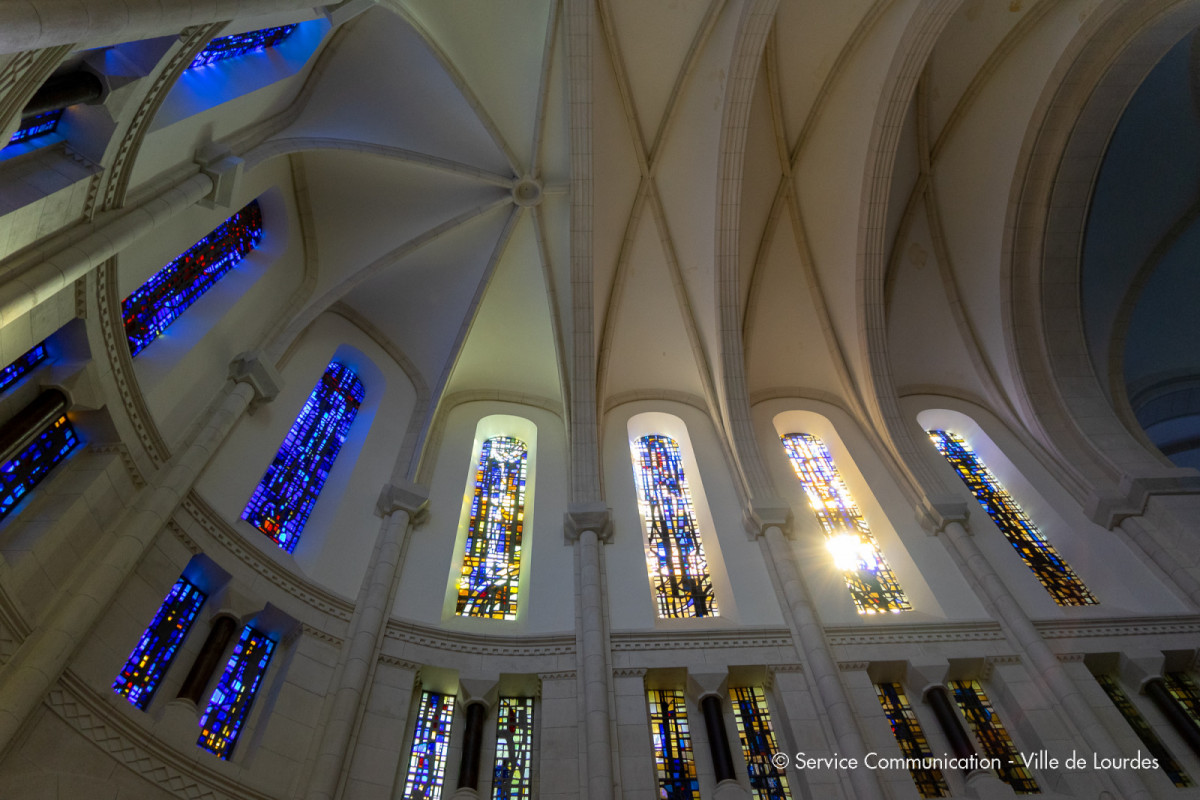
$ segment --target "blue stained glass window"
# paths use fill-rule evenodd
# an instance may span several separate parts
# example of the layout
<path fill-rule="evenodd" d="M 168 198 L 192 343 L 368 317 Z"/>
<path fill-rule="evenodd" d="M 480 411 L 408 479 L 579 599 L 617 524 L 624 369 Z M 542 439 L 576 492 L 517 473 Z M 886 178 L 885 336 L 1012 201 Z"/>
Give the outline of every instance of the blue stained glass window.
<path fill-rule="evenodd" d="M 960 709 L 988 758 L 997 760 L 1000 765 L 997 769 L 998 776 L 1011 787 L 1016 794 L 1032 794 L 1041 792 L 1036 781 L 1026 766 L 1022 756 L 997 715 L 981 685 L 973 681 L 952 681 L 949 686 Z"/>
<path fill-rule="evenodd" d="M 0 466 L 0 520 L 5 518 L 28 492 L 41 482 L 49 472 L 69 454 L 79 443 L 79 438 L 65 415 L 56 420 L 17 456 Z"/>
<path fill-rule="evenodd" d="M 309 397 L 278 452 L 250 499 L 241 516 L 290 553 L 295 547 L 364 398 L 364 387 L 354 371 L 340 362 L 332 362 Z"/>
<path fill-rule="evenodd" d="M 736 687 L 729 690 L 734 709 L 739 737 L 750 780 L 756 800 L 788 800 L 791 796 L 786 774 L 772 763 L 772 756 L 780 751 L 772 729 L 770 714 L 765 695 L 761 689 L 756 687 Z"/>
<path fill-rule="evenodd" d="M 297 23 L 215 38 L 195 57 L 187 69 L 194 69 L 231 58 L 266 49 L 278 45 L 292 34 L 298 28 Z"/>
<path fill-rule="evenodd" d="M 164 675 L 189 631 L 206 599 L 206 594 L 181 576 L 166 597 L 112 686 L 116 693 L 123 696 L 142 711 L 147 708 Z"/>
<path fill-rule="evenodd" d="M 403 797 L 427 800 L 438 800 L 441 796 L 455 700 L 455 696 L 426 691 L 422 693 L 408 766 Z"/>
<path fill-rule="evenodd" d="M 5 390 L 48 358 L 45 342 L 41 342 L 19 357 L 0 372 L 0 392 Z"/>
<path fill-rule="evenodd" d="M 265 634 L 248 625 L 243 629 L 225 669 L 200 721 L 201 734 L 197 742 L 200 747 L 228 761 L 239 736 L 271 659 L 276 642 Z"/>
<path fill-rule="evenodd" d="M 19 128 L 11 137 L 8 144 L 16 144 L 49 134 L 55 131 L 64 113 L 64 109 L 56 109 L 22 119 Z"/>
<path fill-rule="evenodd" d="M 696 523 L 696 517 L 682 462 L 679 446 L 672 438 L 652 433 L 633 442 L 635 482 L 640 506 L 648 529 L 649 551 L 648 565 L 657 600 L 659 618 L 672 618 L 718 616 L 718 611 L 711 579 Z"/>
<path fill-rule="evenodd" d="M 666 800 L 693 800 L 700 796 L 686 712 L 684 693 L 679 690 L 647 690 L 650 711 L 651 729 L 658 784 L 658 796 Z"/>
<path fill-rule="evenodd" d="M 263 232 L 261 210 L 256 199 L 157 272 L 122 302 L 122 314 L 131 355 L 135 356 L 159 336 L 189 307 L 261 242 Z"/>
<path fill-rule="evenodd" d="M 534 703 L 532 698 L 501 698 L 499 703 L 495 764 L 493 774 L 492 800 L 527 800 L 531 797 L 532 779 L 532 748 Z"/>
<path fill-rule="evenodd" d="M 912 759 L 914 764 L 933 755 L 921 726 L 901 684 L 897 683 L 875 683 L 875 690 L 885 714 L 890 722 L 893 734 L 905 758 Z M 909 772 L 922 799 L 948 796 L 949 790 L 942 771 L 933 767 L 911 766 Z"/>
<path fill-rule="evenodd" d="M 512 437 L 494 437 L 483 442 L 472 501 L 461 577 L 458 586 L 457 615 L 511 620 L 516 618 L 524 512 L 524 498 L 528 453 L 524 443 Z"/>
<path fill-rule="evenodd" d="M 1042 534 L 1038 528 L 963 439 L 954 433 L 941 430 L 930 430 L 929 436 L 938 450 L 950 463 L 987 513 L 1058 605 L 1075 605 L 1098 604 L 1097 600 Z"/>

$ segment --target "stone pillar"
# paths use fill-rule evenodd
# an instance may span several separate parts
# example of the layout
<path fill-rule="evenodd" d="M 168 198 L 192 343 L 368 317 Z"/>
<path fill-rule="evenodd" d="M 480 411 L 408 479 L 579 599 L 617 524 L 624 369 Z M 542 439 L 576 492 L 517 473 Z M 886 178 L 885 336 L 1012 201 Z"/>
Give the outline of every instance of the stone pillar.
<path fill-rule="evenodd" d="M 209 633 L 180 688 L 176 699 L 189 701 L 198 707 L 204 692 L 221 660 L 227 646 L 237 631 L 237 620 L 229 614 L 221 614 L 213 620 Z"/>
<path fill-rule="evenodd" d="M 763 506 L 751 507 L 746 517 L 751 530 L 760 538 L 766 559 L 773 563 L 787 604 L 787 611 L 803 657 L 807 659 L 807 664 L 818 701 L 818 708 L 823 709 L 833 731 L 838 752 L 845 754 L 865 754 L 868 750 L 857 723 L 851 702 L 828 644 L 784 531 L 790 528 L 790 509 L 785 506 Z M 884 793 L 874 770 L 859 769 L 847 772 L 857 797 L 882 797 Z"/>
<path fill-rule="evenodd" d="M 1120 670 L 1123 678 L 1128 684 L 1140 687 L 1139 691 L 1147 695 L 1196 756 L 1200 757 L 1200 727 L 1173 697 L 1164 680 L 1165 658 L 1161 652 L 1143 652 L 1122 655 L 1120 661 Z"/>
<path fill-rule="evenodd" d="M 108 551 L 91 555 L 83 582 L 68 585 L 61 595 L 46 604 L 51 611 L 0 672 L 0 753 L 5 751 L 24 722 L 59 678 L 80 642 L 88 635 L 193 485 L 203 469 L 253 400 L 270 400 L 279 392 L 274 369 L 251 354 L 243 354 L 230 367 L 234 385 L 190 445 L 140 494 L 132 509 L 117 522 Z"/>
<path fill-rule="evenodd" d="M 587 792 L 587 800 L 610 800 L 613 796 L 612 763 L 612 746 L 609 723 L 611 716 L 609 702 L 610 695 L 607 636 L 607 615 L 604 603 L 601 564 L 600 541 L 610 542 L 612 534 L 611 511 L 601 503 L 573 505 L 563 520 L 567 540 L 577 545 L 579 572 L 577 597 L 579 625 L 577 655 L 584 697 Z"/>
<path fill-rule="evenodd" d="M 621 800 L 655 800 L 659 796 L 654 756 L 651 746 L 651 731 L 645 679 L 646 670 L 642 668 L 620 668 L 614 671 L 615 715 L 618 741 L 637 743 L 621 751 L 619 761 L 621 794 Z"/>
<path fill-rule="evenodd" d="M 461 680 L 458 700 L 465 713 L 465 723 L 463 736 L 461 740 L 461 756 L 456 789 L 451 800 L 478 800 L 480 767 L 486 723 L 491 709 L 495 706 L 497 698 L 497 684 L 493 681 Z"/>
<path fill-rule="evenodd" d="M 579 773 L 580 739 L 577 686 L 579 678 L 574 670 L 554 673 L 540 673 L 540 742 L 539 753 L 541 766 L 539 779 L 541 800 L 574 800 L 579 797 L 580 777 Z"/>
<path fill-rule="evenodd" d="M 725 719 L 728 697 L 727 673 L 688 673 L 689 693 L 697 699 L 701 710 L 710 753 L 716 787 L 714 797 L 718 800 L 748 800 L 750 795 L 738 780 Z"/>
<path fill-rule="evenodd" d="M 396 583 L 399 576 L 401 551 L 410 526 L 424 515 L 428 496 L 423 488 L 405 482 L 403 485 L 389 484 L 383 487 L 376 509 L 383 518 L 377 546 L 361 590 L 359 602 L 343 647 L 343 663 L 329 718 L 324 728 L 307 795 L 308 800 L 331 800 L 334 796 L 346 759 L 348 746 L 371 667 L 384 634 Z"/>
<path fill-rule="evenodd" d="M 959 519 L 942 520 L 944 537 L 970 572 L 1000 618 L 1001 624 L 1028 658 L 1032 671 L 1041 678 L 1052 697 L 1056 698 L 1065 716 L 1072 721 L 1089 747 L 1102 756 L 1120 756 L 1116 743 L 1034 626 L 1002 579 L 997 574 Z M 1149 791 L 1134 771 L 1113 770 L 1108 775 L 1121 797 L 1131 800 L 1150 800 Z"/>
<path fill-rule="evenodd" d="M 7 325 L 82 277 L 102 263 L 191 206 L 198 203 L 212 193 L 215 185 L 212 176 L 201 172 L 131 209 L 109 212 L 90 223 L 91 233 L 37 263 L 0 287 L 0 327 Z"/>

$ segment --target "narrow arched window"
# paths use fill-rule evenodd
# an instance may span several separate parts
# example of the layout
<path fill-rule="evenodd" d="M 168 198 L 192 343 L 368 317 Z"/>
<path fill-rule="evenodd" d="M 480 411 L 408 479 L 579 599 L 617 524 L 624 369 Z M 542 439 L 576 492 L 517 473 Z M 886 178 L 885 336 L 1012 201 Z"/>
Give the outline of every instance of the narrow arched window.
<path fill-rule="evenodd" d="M 513 437 L 499 436 L 490 438 L 482 445 L 471 506 L 462 571 L 458 586 L 457 615 L 511 620 L 516 618 L 521 555 L 528 449 L 522 441 Z"/>
<path fill-rule="evenodd" d="M 163 677 L 188 633 L 208 595 L 184 577 L 180 577 L 161 604 L 150 625 L 146 628 L 126 663 L 112 685 L 113 690 L 141 710 L 146 710 Z"/>
<path fill-rule="evenodd" d="M 188 69 L 195 69 L 228 59 L 277 46 L 291 35 L 298 28 L 297 24 L 286 25 L 215 38 L 194 58 Z"/>
<path fill-rule="evenodd" d="M 657 600 L 659 618 L 676 618 L 718 616 L 712 582 L 697 526 L 695 510 L 684 471 L 678 442 L 664 435 L 650 434 L 637 439 L 633 444 L 634 473 L 639 503 L 646 524 L 650 552 L 648 565 Z"/>
<path fill-rule="evenodd" d="M 437 692 L 425 691 L 421 695 L 406 774 L 403 797 L 435 800 L 441 796 L 454 712 L 455 696 Z"/>
<path fill-rule="evenodd" d="M 792 433 L 781 436 L 782 443 L 825 534 L 827 546 L 837 567 L 842 573 L 858 612 L 864 614 L 910 610 L 911 606 L 839 473 L 825 444 L 815 436 L 803 433 Z"/>
<path fill-rule="evenodd" d="M 687 716 L 684 692 L 680 690 L 647 690 L 647 700 L 649 708 L 652 739 L 655 760 L 659 797 L 675 800 L 693 800 L 700 795 Z"/>
<path fill-rule="evenodd" d="M 263 232 L 261 210 L 257 201 L 253 201 L 157 272 L 122 302 L 122 314 L 131 355 L 136 356 L 159 336 L 195 302 L 261 243 Z"/>
<path fill-rule="evenodd" d="M 362 382 L 348 366 L 336 361 L 330 364 L 310 395 L 240 517 L 256 527 L 289 553 L 293 551 L 365 396 Z"/>
<path fill-rule="evenodd" d="M 1099 603 L 1096 599 L 1043 535 L 1038 528 L 964 440 L 954 433 L 942 430 L 930 430 L 929 435 L 936 448 L 949 462 L 994 522 L 1058 605 L 1084 605 Z"/>
<path fill-rule="evenodd" d="M 730 698 L 735 712 L 735 718 L 741 746 L 755 800 L 790 800 L 791 796 L 787 777 L 784 771 L 773 763 L 773 756 L 780 752 L 773 730 L 770 713 L 763 690 L 757 687 L 734 687 L 729 689 Z"/>
<path fill-rule="evenodd" d="M 267 634 L 247 625 L 243 629 L 234 650 L 200 721 L 201 734 L 196 744 L 228 761 L 247 719 L 277 643 Z"/>
<path fill-rule="evenodd" d="M 528 800 L 532 795 L 532 765 L 534 721 L 534 700 L 527 697 L 502 697 L 499 701 L 496 741 L 496 753 L 493 772 L 492 800 Z"/>

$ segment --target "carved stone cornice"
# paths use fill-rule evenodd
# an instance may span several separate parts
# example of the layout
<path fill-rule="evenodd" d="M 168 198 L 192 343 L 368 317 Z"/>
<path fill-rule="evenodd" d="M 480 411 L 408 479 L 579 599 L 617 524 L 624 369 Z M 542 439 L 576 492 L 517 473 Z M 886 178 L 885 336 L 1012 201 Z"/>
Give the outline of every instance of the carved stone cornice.
<path fill-rule="evenodd" d="M 685 650 L 705 651 L 712 649 L 770 647 L 793 648 L 793 640 L 788 629 L 771 629 L 754 630 L 697 630 L 675 633 L 655 632 L 613 632 L 611 638 L 613 651 Z"/>
<path fill-rule="evenodd" d="M 825 630 L 828 643 L 837 646 L 968 641 L 1004 640 L 1005 636 L 998 622 L 984 621 L 976 623 L 947 623 L 920 625 L 898 625 L 851 627 L 832 627 Z"/>
<path fill-rule="evenodd" d="M 580 535 L 585 529 L 595 532 L 600 541 L 607 543 L 611 541 L 613 533 L 612 514 L 610 508 L 602 502 L 593 503 L 572 503 L 564 516 L 564 532 L 567 542 L 572 543 L 578 541 Z"/>
<path fill-rule="evenodd" d="M 409 515 L 410 523 L 415 525 L 424 521 L 428 514 L 428 490 L 423 486 L 405 481 L 395 481 L 384 485 L 377 501 L 376 510 L 380 516 L 386 517 L 397 511 L 404 511 Z"/>

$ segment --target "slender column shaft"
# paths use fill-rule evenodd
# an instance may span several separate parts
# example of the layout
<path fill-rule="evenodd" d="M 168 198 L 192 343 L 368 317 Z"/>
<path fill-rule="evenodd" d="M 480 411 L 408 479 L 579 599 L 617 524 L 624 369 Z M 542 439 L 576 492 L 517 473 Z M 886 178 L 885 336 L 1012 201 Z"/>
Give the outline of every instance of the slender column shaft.
<path fill-rule="evenodd" d="M 211 193 L 214 185 L 212 178 L 200 172 L 132 210 L 116 212 L 93 223 L 92 232 L 79 241 L 64 248 L 0 286 L 0 326 L 7 325 L 88 273 L 106 260 Z"/>
<path fill-rule="evenodd" d="M 945 686 L 935 685 L 925 689 L 924 700 L 931 708 L 956 757 L 962 759 L 967 759 L 978 755 L 975 746 L 954 709 L 954 703 L 950 700 L 948 691 Z M 963 768 L 963 774 L 969 773 L 969 769 Z"/>
<path fill-rule="evenodd" d="M 828 717 L 841 753 L 865 753 L 869 751 L 857 727 L 855 715 L 817 617 L 782 529 L 776 525 L 766 525 L 764 534 L 771 557 L 777 567 L 783 586 L 783 591 L 800 639 L 800 645 L 809 661 L 808 667 L 813 679 L 820 703 Z M 873 770 L 849 770 L 849 777 L 858 797 L 881 797 L 885 794 Z"/>
<path fill-rule="evenodd" d="M 0 429 L 0 464 L 6 463 L 19 454 L 43 432 L 55 422 L 67 411 L 68 403 L 66 396 L 58 389 L 50 389 L 43 392 Z"/>
<path fill-rule="evenodd" d="M 0 672 L 0 754 L 6 750 L 25 720 L 36 708 L 61 674 L 78 645 L 86 638 L 206 465 L 253 398 L 254 390 L 248 383 L 238 382 L 226 397 L 192 444 L 180 454 L 161 480 L 143 491 L 131 512 L 118 523 L 112 546 L 92 563 L 82 583 L 68 586 L 59 601 L 47 603 L 51 611 L 31 636 L 27 638 Z"/>
<path fill-rule="evenodd" d="M 378 642 L 384 631 L 389 614 L 389 602 L 399 566 L 403 542 L 408 531 L 412 514 L 408 510 L 401 508 L 393 511 L 384 519 L 380 535 L 382 539 L 376 557 L 370 566 L 361 603 L 352 621 L 352 629 L 346 645 L 347 650 L 329 721 L 325 726 L 307 797 L 311 800 L 329 800 L 334 797 L 343 766 L 347 759 L 347 750 Z"/>
<path fill-rule="evenodd" d="M 207 637 L 182 684 L 177 697 L 189 700 L 198 705 L 211 678 L 220 662 L 221 658 L 237 627 L 235 620 L 226 614 L 214 620 Z"/>
<path fill-rule="evenodd" d="M 1161 677 L 1155 677 L 1146 682 L 1143 687 L 1144 692 L 1148 695 L 1195 754 L 1200 757 L 1200 727 L 1196 723 L 1175 700 Z"/>
<path fill-rule="evenodd" d="M 51 77 L 38 90 L 22 110 L 22 117 L 28 117 L 82 103 L 95 103 L 103 96 L 104 88 L 98 76 L 85 70 L 78 70 L 68 74 Z"/>
<path fill-rule="evenodd" d="M 604 637 L 599 544 L 599 538 L 594 530 L 583 530 L 579 535 L 580 591 L 582 626 L 582 650 L 581 657 L 585 698 L 585 730 L 587 746 L 588 800 L 612 800 L 611 746 L 609 720 L 608 687 Z"/>
<path fill-rule="evenodd" d="M 473 702 L 468 705 L 466 711 L 466 727 L 463 742 L 457 788 L 478 789 L 479 773 L 484 727 L 487 711 L 485 704 L 480 702 Z"/>
<path fill-rule="evenodd" d="M 716 782 L 736 779 L 731 751 L 720 698 L 712 694 L 704 696 L 700 702 L 704 718 L 713 763 Z"/>
<path fill-rule="evenodd" d="M 944 528 L 945 538 L 955 549 L 993 605 L 1005 626 L 1028 656 L 1032 670 L 1044 680 L 1050 692 L 1079 730 L 1090 748 L 1102 755 L 1116 756 L 1121 752 L 1112 737 L 1095 716 L 1094 711 L 1019 605 L 1006 585 L 995 572 L 974 541 L 959 522 L 951 521 Z M 1149 800 L 1150 794 L 1139 778 L 1132 771 L 1114 770 L 1107 773 L 1124 798 Z"/>

